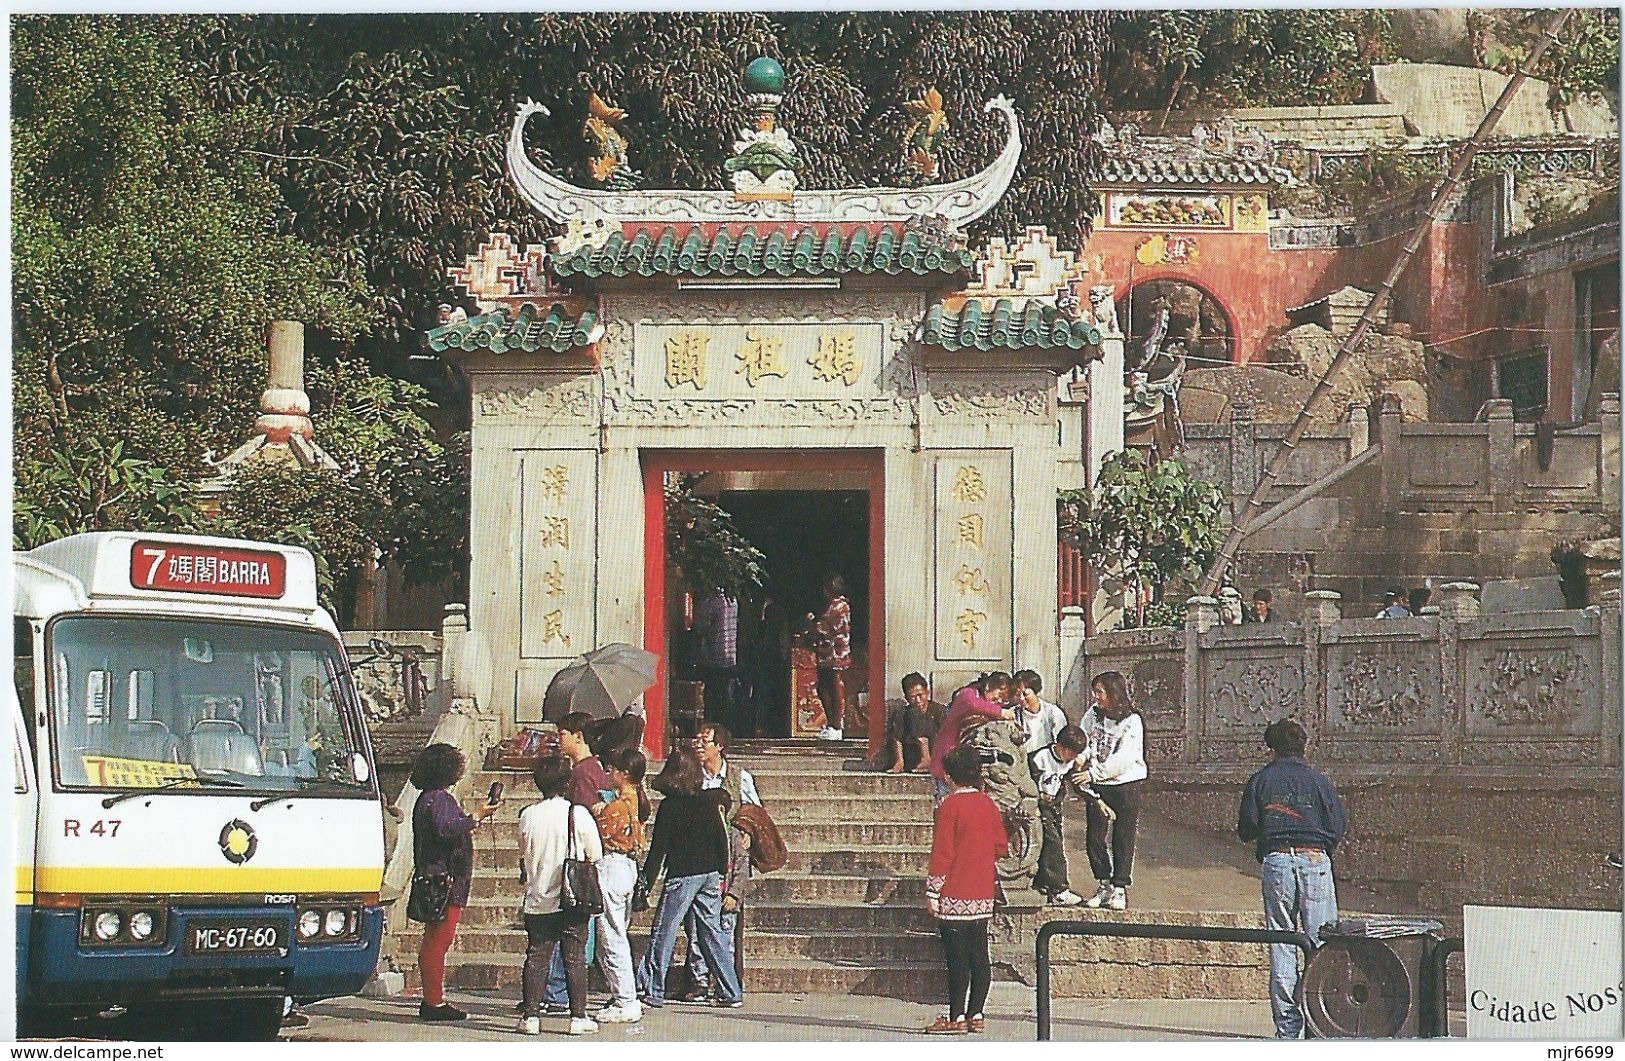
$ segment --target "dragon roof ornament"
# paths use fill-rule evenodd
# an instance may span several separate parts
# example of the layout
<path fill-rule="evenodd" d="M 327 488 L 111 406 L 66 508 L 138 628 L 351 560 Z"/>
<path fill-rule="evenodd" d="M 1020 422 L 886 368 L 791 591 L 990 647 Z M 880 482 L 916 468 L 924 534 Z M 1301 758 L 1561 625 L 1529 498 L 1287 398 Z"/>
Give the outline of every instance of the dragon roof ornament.
<path fill-rule="evenodd" d="M 528 99 L 518 107 L 505 154 L 509 173 L 519 194 L 555 223 L 591 225 L 660 222 L 677 223 L 776 221 L 851 223 L 904 222 L 913 217 L 941 217 L 959 229 L 988 212 L 1008 189 L 1021 153 L 1019 122 L 1011 100 L 1000 94 L 986 103 L 983 112 L 1001 111 L 1009 123 L 1009 140 L 990 165 L 977 174 L 957 181 L 920 187 L 828 190 L 798 190 L 783 200 L 742 199 L 732 190 L 622 190 L 581 188 L 545 172 L 529 160 L 522 135 L 530 116 L 550 114 L 545 106 Z"/>

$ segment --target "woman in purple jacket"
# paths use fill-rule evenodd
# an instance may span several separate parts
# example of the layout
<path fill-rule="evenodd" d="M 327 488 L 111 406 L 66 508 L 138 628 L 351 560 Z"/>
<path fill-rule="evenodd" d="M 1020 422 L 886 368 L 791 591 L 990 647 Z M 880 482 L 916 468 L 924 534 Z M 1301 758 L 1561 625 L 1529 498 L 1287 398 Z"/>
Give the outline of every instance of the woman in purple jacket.
<path fill-rule="evenodd" d="M 415 761 L 409 780 L 421 790 L 413 809 L 414 874 L 445 873 L 451 877 L 450 899 L 443 919 L 425 924 L 418 955 L 423 994 L 418 1017 L 426 1021 L 461 1021 L 468 1014 L 444 1002 L 445 957 L 455 937 L 462 910 L 468 901 L 473 869 L 473 830 L 497 809 L 495 804 L 480 804 L 470 816 L 448 790 L 462 778 L 466 766 L 464 755 L 453 745 L 438 743 L 427 746 Z"/>

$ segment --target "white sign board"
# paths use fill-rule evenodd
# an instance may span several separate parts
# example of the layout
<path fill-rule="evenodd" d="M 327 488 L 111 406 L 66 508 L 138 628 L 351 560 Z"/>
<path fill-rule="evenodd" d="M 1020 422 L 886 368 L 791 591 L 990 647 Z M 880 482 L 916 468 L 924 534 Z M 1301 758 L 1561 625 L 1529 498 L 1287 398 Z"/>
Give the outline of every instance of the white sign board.
<path fill-rule="evenodd" d="M 1464 933 L 1468 1037 L 1472 1039 L 1618 1039 L 1625 1035 L 1625 986 L 1622 982 L 1621 914 L 1616 912 L 1465 906 Z"/>

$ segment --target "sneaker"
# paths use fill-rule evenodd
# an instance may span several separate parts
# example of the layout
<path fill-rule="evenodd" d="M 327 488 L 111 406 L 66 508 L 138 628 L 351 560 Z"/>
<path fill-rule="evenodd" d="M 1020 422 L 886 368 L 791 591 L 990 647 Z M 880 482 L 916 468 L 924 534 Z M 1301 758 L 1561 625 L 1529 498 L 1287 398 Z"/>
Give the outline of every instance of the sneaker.
<path fill-rule="evenodd" d="M 633 1002 L 626 1004 L 611 1004 L 598 1011 L 595 1016 L 596 1021 L 600 1023 L 638 1023 L 643 1017 L 641 1004 Z"/>
<path fill-rule="evenodd" d="M 516 1032 L 525 1035 L 539 1035 L 540 1029 L 540 1018 L 532 1016 L 519 1018 L 516 1025 Z"/>
<path fill-rule="evenodd" d="M 659 1001 L 653 1001 L 650 997 L 639 995 L 639 1005 L 644 1009 L 656 1009 L 663 1008 L 665 1002 Z"/>
<path fill-rule="evenodd" d="M 1103 906 L 1111 899 L 1114 889 L 1109 882 L 1104 881 L 1099 883 L 1097 893 L 1084 901 L 1084 906 L 1091 908 L 1099 908 Z"/>
<path fill-rule="evenodd" d="M 714 1008 L 740 1008 L 744 1005 L 742 997 L 731 1000 L 720 998 L 711 999 L 710 1005 Z"/>
<path fill-rule="evenodd" d="M 429 1006 L 421 1003 L 418 1014 L 419 1019 L 428 1022 L 449 1022 L 467 1020 L 468 1014 L 448 1004 L 443 1003 L 437 1006 Z"/>
<path fill-rule="evenodd" d="M 590 1018 L 584 1017 L 571 1017 L 568 1030 L 568 1035 L 575 1036 L 596 1033 L 599 1029 L 597 1022 Z"/>
<path fill-rule="evenodd" d="M 565 1016 L 570 1014 L 570 1008 L 568 1002 L 545 1002 L 544 1007 L 545 1015 L 552 1016 Z"/>
<path fill-rule="evenodd" d="M 1080 896 L 1068 889 L 1063 890 L 1051 896 L 1049 900 L 1050 904 L 1065 907 L 1077 906 L 1083 904 L 1085 900 Z"/>
<path fill-rule="evenodd" d="M 818 739 L 824 741 L 841 741 L 845 738 L 842 729 L 825 726 L 820 731 L 818 735 Z"/>
<path fill-rule="evenodd" d="M 709 986 L 705 984 L 697 984 L 675 995 L 669 996 L 667 1001 L 677 1004 L 692 1005 L 706 1005 L 709 1001 Z"/>
<path fill-rule="evenodd" d="M 1105 904 L 1109 909 L 1119 911 L 1126 910 L 1127 904 L 1127 893 L 1126 888 L 1120 887 L 1113 887 L 1111 895 Z"/>

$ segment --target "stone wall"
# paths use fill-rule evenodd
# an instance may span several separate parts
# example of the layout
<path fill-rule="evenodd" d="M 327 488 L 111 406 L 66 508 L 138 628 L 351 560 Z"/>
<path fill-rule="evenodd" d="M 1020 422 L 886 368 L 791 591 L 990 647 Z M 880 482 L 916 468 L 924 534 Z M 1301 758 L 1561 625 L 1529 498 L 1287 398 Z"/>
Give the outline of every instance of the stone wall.
<path fill-rule="evenodd" d="M 1300 621 L 1221 627 L 1213 598 L 1191 598 L 1185 628 L 1112 633 L 1062 642 L 1082 653 L 1072 662 L 1072 687 L 1105 669 L 1123 672 L 1145 720 L 1153 805 L 1159 814 L 1227 833 L 1233 831 L 1240 786 L 1267 758 L 1261 734 L 1267 723 L 1288 716 L 1302 720 L 1311 735 L 1310 758 L 1334 777 L 1349 807 L 1352 827 L 1338 858 L 1339 878 L 1411 897 L 1416 912 L 1458 923 L 1461 903 L 1543 904 L 1588 908 L 1619 907 L 1621 878 L 1602 861 L 1621 847 L 1621 597 L 1616 587 L 1600 605 L 1581 610 L 1481 614 L 1475 585 L 1455 582 L 1438 590 L 1439 614 L 1400 620 L 1344 618 L 1336 592 L 1310 591 Z"/>
<path fill-rule="evenodd" d="M 1296 618 L 1306 587 L 1341 592 L 1349 614 L 1374 614 L 1382 591 L 1389 586 L 1553 575 L 1551 550 L 1561 543 L 1618 535 L 1620 496 L 1619 406 L 1617 397 L 1605 398 L 1599 422 L 1554 431 L 1545 450 L 1536 425 L 1514 423 L 1509 402 L 1488 402 L 1483 422 L 1467 424 L 1407 423 L 1397 400 L 1379 401 L 1374 414 L 1354 406 L 1343 423 L 1313 426 L 1266 497 L 1265 521 L 1244 540 L 1238 568 L 1238 586 L 1269 585 L 1277 591 L 1277 608 L 1286 618 Z M 1187 424 L 1184 459 L 1196 475 L 1220 485 L 1230 495 L 1233 512 L 1241 511 L 1289 426 L 1255 422 L 1250 408 L 1238 404 L 1225 424 Z"/>

